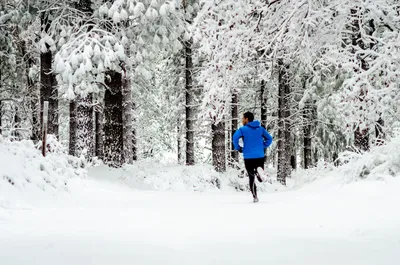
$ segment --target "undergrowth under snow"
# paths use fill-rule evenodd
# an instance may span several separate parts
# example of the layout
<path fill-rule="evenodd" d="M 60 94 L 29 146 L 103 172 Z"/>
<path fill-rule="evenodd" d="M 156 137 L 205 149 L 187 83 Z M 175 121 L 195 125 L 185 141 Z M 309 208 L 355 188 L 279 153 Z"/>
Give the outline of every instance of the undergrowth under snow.
<path fill-rule="evenodd" d="M 82 177 L 86 176 L 87 170 L 82 167 L 82 163 L 80 159 L 70 156 L 57 153 L 48 153 L 46 157 L 43 157 L 40 150 L 35 147 L 32 141 L 25 140 L 14 142 L 4 139 L 0 137 L 0 205 L 5 205 L 12 199 L 9 197 L 18 197 L 18 194 L 23 193 L 37 194 L 39 192 L 44 192 L 53 194 L 62 191 L 68 191 L 68 182 L 71 178 Z"/>
<path fill-rule="evenodd" d="M 136 162 L 132 165 L 126 165 L 118 169 L 112 168 L 102 165 L 87 164 L 84 160 L 63 154 L 65 150 L 54 139 L 50 141 L 51 150 L 46 157 L 42 156 L 40 150 L 30 141 L 11 142 L 0 137 L 0 205 L 4 205 L 8 202 L 22 193 L 27 193 L 28 197 L 38 193 L 53 194 L 62 191 L 69 191 L 68 181 L 73 178 L 85 178 L 89 172 L 90 178 L 106 178 L 124 183 L 135 190 L 188 191 L 202 192 L 207 191 L 248 191 L 248 178 L 239 170 L 230 169 L 225 173 L 216 173 L 210 165 L 183 166 L 167 161 L 163 162 L 151 160 L 147 160 Z M 292 179 L 288 179 L 286 188 L 276 181 L 276 170 L 267 168 L 267 181 L 263 183 L 258 183 L 258 191 L 270 193 L 296 187 L 300 187 L 306 183 L 329 176 L 345 183 L 363 179 L 380 180 L 399 176 L 400 170 L 400 135 L 388 141 L 384 146 L 373 147 L 369 153 L 360 154 L 347 152 L 340 155 L 340 166 L 336 167 L 332 164 L 320 164 L 315 168 L 306 170 L 300 169 L 293 173 Z"/>

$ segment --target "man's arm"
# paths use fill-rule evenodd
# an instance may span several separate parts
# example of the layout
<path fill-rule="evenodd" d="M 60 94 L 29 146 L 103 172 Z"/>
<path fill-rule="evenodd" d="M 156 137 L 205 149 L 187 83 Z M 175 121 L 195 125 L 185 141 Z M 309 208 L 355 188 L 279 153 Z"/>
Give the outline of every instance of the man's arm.
<path fill-rule="evenodd" d="M 273 142 L 273 138 L 263 127 L 263 135 L 262 133 L 264 140 L 265 138 L 264 144 L 264 148 L 268 148 L 272 143 Z"/>
<path fill-rule="evenodd" d="M 243 135 L 241 129 L 240 129 L 236 130 L 236 131 L 233 136 L 233 141 L 234 149 L 239 151 L 241 147 L 239 145 L 239 139 L 244 136 Z"/>

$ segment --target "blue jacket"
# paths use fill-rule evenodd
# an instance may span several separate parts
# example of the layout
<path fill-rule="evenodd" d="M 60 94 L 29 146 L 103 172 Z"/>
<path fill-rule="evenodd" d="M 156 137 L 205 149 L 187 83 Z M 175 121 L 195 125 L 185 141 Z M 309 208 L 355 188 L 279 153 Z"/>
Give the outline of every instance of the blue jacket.
<path fill-rule="evenodd" d="M 234 133 L 233 138 L 233 142 L 235 150 L 240 150 L 239 142 L 239 138 L 243 138 L 243 153 L 244 159 L 251 159 L 262 158 L 265 156 L 264 149 L 269 147 L 272 143 L 273 139 L 271 135 L 261 126 L 259 121 L 255 121 L 247 123 L 247 125 L 240 128 Z"/>

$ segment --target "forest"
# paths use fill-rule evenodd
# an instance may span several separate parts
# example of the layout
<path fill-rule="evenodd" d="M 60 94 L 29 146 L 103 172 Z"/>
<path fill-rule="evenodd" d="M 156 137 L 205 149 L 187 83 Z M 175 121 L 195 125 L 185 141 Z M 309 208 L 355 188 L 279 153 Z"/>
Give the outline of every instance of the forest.
<path fill-rule="evenodd" d="M 91 161 L 97 158 L 113 168 L 150 158 L 160 160 L 172 155 L 181 165 L 212 164 L 217 172 L 224 172 L 229 168 L 241 168 L 240 156 L 232 147 L 232 135 L 239 127 L 243 112 L 251 111 L 274 138 L 273 146 L 266 151 L 266 164 L 277 169 L 277 180 L 284 185 L 296 168 L 312 168 L 321 163 L 342 163 L 341 154 L 346 151 L 364 153 L 394 137 L 400 125 L 399 93 L 400 55 L 400 1 L 396 0 L 118 0 L 111 1 L 96 0 L 0 0 L 0 136 L 15 141 L 30 139 L 39 146 L 42 140 L 44 102 L 49 101 L 48 138 L 58 143 L 65 153 Z"/>

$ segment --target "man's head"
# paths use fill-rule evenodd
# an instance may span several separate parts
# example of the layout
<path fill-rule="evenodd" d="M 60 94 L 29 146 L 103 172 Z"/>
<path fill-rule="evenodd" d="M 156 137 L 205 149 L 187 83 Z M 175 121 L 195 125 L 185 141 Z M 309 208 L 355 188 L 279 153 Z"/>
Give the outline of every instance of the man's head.
<path fill-rule="evenodd" d="M 254 114 L 250 112 L 246 112 L 245 114 L 244 112 L 242 119 L 242 123 L 243 125 L 247 125 L 250 122 L 254 121 Z"/>

